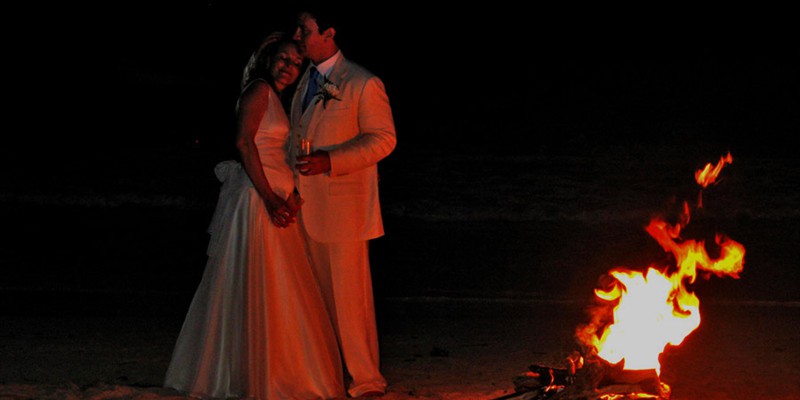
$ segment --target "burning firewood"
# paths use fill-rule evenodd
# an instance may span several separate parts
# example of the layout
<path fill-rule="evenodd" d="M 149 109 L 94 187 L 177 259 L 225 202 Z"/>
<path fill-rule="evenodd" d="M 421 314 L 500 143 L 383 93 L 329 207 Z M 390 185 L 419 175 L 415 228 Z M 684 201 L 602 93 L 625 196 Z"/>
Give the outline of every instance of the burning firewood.
<path fill-rule="evenodd" d="M 570 366 L 566 368 L 559 368 L 537 365 L 529 365 L 529 371 L 514 378 L 515 392 L 493 400 L 617 400 L 642 399 L 669 400 L 671 391 L 668 385 L 661 382 L 655 370 L 624 370 L 621 365 L 611 364 L 599 357 L 592 357 L 590 361 L 584 362 L 582 357 L 577 358 L 570 356 Z"/>

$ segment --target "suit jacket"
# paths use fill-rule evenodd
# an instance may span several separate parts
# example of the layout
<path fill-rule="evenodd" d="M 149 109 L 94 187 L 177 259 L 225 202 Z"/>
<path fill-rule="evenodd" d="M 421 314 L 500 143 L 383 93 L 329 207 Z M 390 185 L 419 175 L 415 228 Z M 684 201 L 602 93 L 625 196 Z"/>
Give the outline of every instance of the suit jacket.
<path fill-rule="evenodd" d="M 328 77 L 339 89 L 338 100 L 312 102 L 303 113 L 302 108 L 302 98 L 308 82 L 309 70 L 303 74 L 293 98 L 291 108 L 290 163 L 294 165 L 300 138 L 311 138 L 315 150 L 319 149 L 329 151 L 331 167 L 330 173 L 305 177 L 295 172 L 297 187 L 305 201 L 302 210 L 302 222 L 310 237 L 319 242 L 330 242 L 367 240 L 382 236 L 384 232 L 379 201 L 377 163 L 391 153 L 396 145 L 396 133 L 389 101 L 382 81 L 364 68 L 348 60 L 342 55 L 334 65 Z"/>

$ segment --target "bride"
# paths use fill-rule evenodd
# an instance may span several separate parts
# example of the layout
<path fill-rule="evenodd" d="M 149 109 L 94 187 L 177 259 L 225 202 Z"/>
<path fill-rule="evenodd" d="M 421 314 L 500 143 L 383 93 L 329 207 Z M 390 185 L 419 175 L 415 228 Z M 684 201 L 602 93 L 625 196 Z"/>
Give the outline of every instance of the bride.
<path fill-rule="evenodd" d="M 245 71 L 242 93 L 237 104 L 237 146 L 242 162 L 224 161 L 216 166 L 215 174 L 222 183 L 218 201 L 209 229 L 208 262 L 183 324 L 167 371 L 164 385 L 195 397 L 209 398 L 304 399 L 344 397 L 341 360 L 333 328 L 307 257 L 306 244 L 295 220 L 302 201 L 296 193 L 285 146 L 289 135 L 289 122 L 280 100 L 281 91 L 297 79 L 302 60 L 294 43 L 283 37 L 272 35 L 253 56 Z"/>

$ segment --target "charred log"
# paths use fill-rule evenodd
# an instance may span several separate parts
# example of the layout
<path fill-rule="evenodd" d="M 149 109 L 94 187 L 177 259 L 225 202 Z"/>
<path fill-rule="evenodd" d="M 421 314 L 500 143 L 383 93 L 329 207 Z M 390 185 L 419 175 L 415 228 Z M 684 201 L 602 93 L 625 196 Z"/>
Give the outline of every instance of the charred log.
<path fill-rule="evenodd" d="M 619 365 L 612 364 L 595 357 L 577 364 L 571 359 L 570 368 L 555 368 L 537 365 L 531 365 L 528 372 L 518 376 L 514 380 L 515 392 L 494 400 L 605 400 L 612 399 L 617 400 L 640 399 L 669 400 L 671 392 L 669 386 L 661 382 L 655 370 L 625 370 Z"/>

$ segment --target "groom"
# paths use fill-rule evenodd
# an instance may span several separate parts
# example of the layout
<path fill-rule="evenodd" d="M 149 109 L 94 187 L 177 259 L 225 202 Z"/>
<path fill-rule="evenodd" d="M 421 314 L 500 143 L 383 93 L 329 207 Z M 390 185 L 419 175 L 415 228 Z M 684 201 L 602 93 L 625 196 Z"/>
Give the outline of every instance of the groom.
<path fill-rule="evenodd" d="M 347 370 L 352 378 L 348 391 L 352 397 L 370 397 L 384 395 L 387 384 L 379 369 L 379 352 L 367 242 L 384 234 L 378 194 L 378 178 L 377 163 L 393 151 L 396 144 L 395 128 L 388 98 L 382 80 L 344 57 L 335 40 L 337 24 L 333 15 L 321 10 L 307 10 L 299 14 L 294 38 L 310 64 L 300 81 L 291 105 L 291 134 L 290 149 L 297 149 L 300 139 L 310 139 L 314 150 L 310 155 L 296 157 L 297 187 L 305 202 L 299 217 L 308 240 L 310 253 L 326 304 L 336 330 Z"/>

